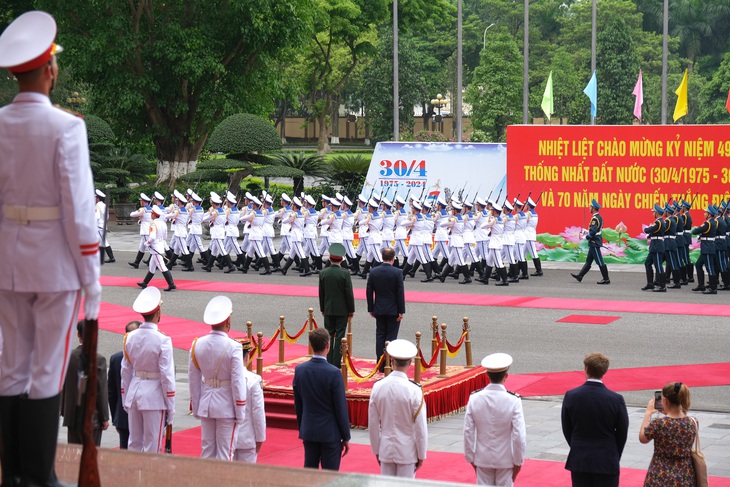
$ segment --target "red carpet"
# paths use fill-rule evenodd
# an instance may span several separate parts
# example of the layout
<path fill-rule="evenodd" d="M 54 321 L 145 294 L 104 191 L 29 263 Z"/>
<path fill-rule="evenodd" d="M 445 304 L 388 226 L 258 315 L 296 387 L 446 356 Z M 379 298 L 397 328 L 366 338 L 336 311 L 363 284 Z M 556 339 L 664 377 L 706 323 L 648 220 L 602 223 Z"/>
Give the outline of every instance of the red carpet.
<path fill-rule="evenodd" d="M 663 302 L 651 302 L 633 301 L 515 296 L 414 291 L 406 291 L 406 301 L 412 303 L 424 303 L 454 305 L 509 307 L 533 309 L 562 309 L 591 312 L 595 311 L 645 313 L 672 315 L 720 316 L 730 317 L 730 305 L 685 303 L 675 302 L 669 307 Z M 313 278 L 310 285 L 296 285 L 268 284 L 241 282 L 221 282 L 177 279 L 176 284 L 180 290 L 232 293 L 279 295 L 317 298 L 318 289 Z M 103 286 L 112 286 L 135 287 L 138 279 L 124 277 L 102 276 L 100 281 Z M 356 299 L 365 300 L 365 289 L 354 289 Z M 154 279 L 151 284 L 164 287 L 164 279 Z"/>
<path fill-rule="evenodd" d="M 568 323 L 589 324 L 600 324 L 602 325 L 611 323 L 621 318 L 618 316 L 609 316 L 587 315 L 577 315 L 573 314 L 560 319 L 556 320 L 556 322 Z"/>
<path fill-rule="evenodd" d="M 303 463 L 303 447 L 297 431 L 268 428 L 266 441 L 263 445 L 257 461 L 262 464 L 292 467 L 300 467 Z M 475 473 L 462 454 L 429 451 L 423 466 L 417 473 L 417 478 L 429 480 L 475 484 Z M 527 459 L 517 479 L 516 486 L 563 487 L 570 484 L 570 473 L 564 469 L 564 462 L 559 462 Z M 342 460 L 341 471 L 346 472 L 373 474 L 379 474 L 379 467 L 368 445 L 351 444 L 350 452 Z M 173 451 L 175 455 L 200 456 L 200 427 L 174 433 L 173 438 Z M 637 487 L 642 486 L 646 474 L 645 470 L 624 468 L 621 472 L 621 487 Z M 730 487 L 730 478 L 710 477 L 710 484 L 716 487 Z"/>

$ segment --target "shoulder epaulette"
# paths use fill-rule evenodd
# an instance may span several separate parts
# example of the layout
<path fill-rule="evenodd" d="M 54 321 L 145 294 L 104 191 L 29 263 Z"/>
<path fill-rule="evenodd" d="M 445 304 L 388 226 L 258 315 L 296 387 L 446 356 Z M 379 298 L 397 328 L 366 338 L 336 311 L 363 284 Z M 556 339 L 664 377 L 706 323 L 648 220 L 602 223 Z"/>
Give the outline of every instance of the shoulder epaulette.
<path fill-rule="evenodd" d="M 471 392 L 471 395 L 475 394 L 484 390 L 486 388 L 480 388 L 482 389 L 473 390 L 475 391 Z"/>
<path fill-rule="evenodd" d="M 420 388 L 422 388 L 422 385 L 412 380 L 410 380 L 408 381 L 419 387 Z"/>
<path fill-rule="evenodd" d="M 521 395 L 513 391 L 507 390 L 506 391 L 506 392 L 512 395 L 520 399 L 523 397 Z"/>

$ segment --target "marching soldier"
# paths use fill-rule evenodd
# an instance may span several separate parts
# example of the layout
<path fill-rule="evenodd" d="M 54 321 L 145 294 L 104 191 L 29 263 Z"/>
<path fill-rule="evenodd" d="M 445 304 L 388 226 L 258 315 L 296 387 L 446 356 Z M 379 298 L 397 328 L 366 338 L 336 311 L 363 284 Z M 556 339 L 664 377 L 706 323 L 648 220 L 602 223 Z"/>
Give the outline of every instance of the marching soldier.
<path fill-rule="evenodd" d="M 306 195 L 303 203 L 305 208 L 301 211 L 304 215 L 305 221 L 303 232 L 303 246 L 305 253 L 305 259 L 311 256 L 313 265 L 315 269 L 313 273 L 318 273 L 322 268 L 323 263 L 317 242 L 317 229 L 319 221 L 319 213 L 315 210 L 316 202 L 310 195 Z"/>
<path fill-rule="evenodd" d="M 682 207 L 680 203 L 675 200 L 673 208 L 676 224 L 676 238 L 678 263 L 679 267 L 677 271 L 679 278 L 680 287 L 687 284 L 686 275 L 686 267 L 688 260 L 688 248 L 685 243 L 684 220 L 686 219 L 682 213 Z"/>
<path fill-rule="evenodd" d="M 207 213 L 202 220 L 204 222 L 209 222 L 211 241 L 209 247 L 210 253 L 207 264 L 202 267 L 207 272 L 211 272 L 214 261 L 220 259 L 227 268 L 227 273 L 234 272 L 236 269 L 232 262 L 230 257 L 225 251 L 224 244 L 226 233 L 225 228 L 227 220 L 227 215 L 225 211 L 222 207 L 222 200 L 218 194 L 212 191 L 210 200 L 211 206 Z"/>
<path fill-rule="evenodd" d="M 236 255 L 236 259 L 232 267 L 229 266 L 225 273 L 235 272 L 235 267 L 243 267 L 245 255 L 238 243 L 238 239 L 240 235 L 238 225 L 243 216 L 237 206 L 237 201 L 234 195 L 228 190 L 226 197 L 225 206 L 226 219 L 225 226 L 224 253 L 229 256 L 232 251 Z M 249 211 L 246 215 L 250 214 Z"/>
<path fill-rule="evenodd" d="M 523 208 L 527 205 L 516 198 L 514 201 L 515 223 L 515 239 L 514 254 L 517 265 L 515 274 L 519 275 L 519 279 L 529 279 L 526 257 L 525 246 L 526 248 L 526 238 L 527 216 Z"/>
<path fill-rule="evenodd" d="M 728 215 L 728 207 L 730 206 L 730 202 L 724 200 L 721 205 L 722 211 L 718 218 L 719 225 L 718 226 L 718 235 L 721 227 L 720 221 L 724 222 L 725 226 L 725 231 L 724 236 L 726 248 L 725 253 L 724 260 L 726 268 L 726 272 L 722 273 L 723 286 L 718 286 L 718 290 L 726 291 L 730 291 L 730 262 L 728 254 L 728 250 L 730 250 L 730 215 Z"/>
<path fill-rule="evenodd" d="M 536 229 L 538 224 L 539 216 L 535 209 L 537 205 L 529 196 L 526 203 L 529 209 L 526 213 L 526 220 L 527 222 L 525 231 L 526 237 L 525 250 L 525 257 L 529 253 L 535 267 L 535 272 L 529 275 L 535 277 L 543 276 L 540 257 L 537 252 L 536 243 Z"/>
<path fill-rule="evenodd" d="M 182 270 L 188 272 L 194 270 L 192 263 L 192 255 L 189 251 L 186 242 L 187 236 L 187 224 L 189 220 L 189 215 L 187 205 L 187 199 L 180 191 L 175 190 L 173 200 L 176 206 L 168 213 L 167 219 L 171 221 L 174 233 L 170 244 L 173 254 L 169 267 L 172 268 L 179 257 L 183 262 L 183 266 Z"/>
<path fill-rule="evenodd" d="M 716 294 L 718 280 L 714 261 L 716 253 L 715 240 L 717 233 L 717 223 L 712 217 L 716 214 L 713 205 L 709 205 L 704 213 L 705 221 L 702 225 L 691 230 L 691 234 L 699 236 L 701 253 L 695 265 L 697 272 L 697 287 L 693 288 L 692 291 L 700 291 L 704 294 Z M 709 284 L 707 288 L 704 284 L 705 280 L 704 276 L 703 267 L 707 269 Z"/>
<path fill-rule="evenodd" d="M 368 415 L 369 433 L 372 452 L 381 467 L 381 474 L 406 478 L 415 478 L 415 473 L 422 465 L 426 457 L 428 440 L 426 406 L 421 386 L 408 380 L 407 372 L 412 360 L 418 354 L 416 346 L 407 340 L 398 339 L 389 343 L 386 349 L 393 362 L 393 371 L 386 377 L 375 382 L 372 389 L 369 405 Z"/>
<path fill-rule="evenodd" d="M 665 271 L 664 282 L 666 288 L 671 289 L 681 289 L 679 270 L 680 269 L 678 247 L 676 239 L 677 237 L 677 218 L 674 214 L 674 206 L 668 203 L 664 206 L 665 220 L 665 235 L 664 239 L 665 247 L 665 258 L 667 267 Z M 670 278 L 674 279 L 670 286 Z"/>
<path fill-rule="evenodd" d="M 435 271 L 439 273 L 447 262 L 449 253 L 447 245 L 448 239 L 448 229 L 440 224 L 445 221 L 452 215 L 447 209 L 447 203 L 443 197 L 439 196 L 437 200 L 437 210 L 433 216 L 433 222 L 436 229 L 434 237 L 435 246 L 432 252 L 432 257 L 435 262 Z M 438 257 L 441 257 L 441 262 L 438 264 Z"/>
<path fill-rule="evenodd" d="M 133 310 L 142 315 L 143 321 L 139 328 L 125 335 L 123 344 L 122 375 L 122 400 L 125 409 L 128 413 L 129 431 L 128 450 L 161 453 L 164 436 L 163 432 L 166 425 L 173 423 L 175 411 L 175 379 L 173 353 L 171 339 L 158 330 L 158 324 L 161 318 L 161 307 L 162 303 L 160 291 L 155 287 L 147 287 L 139 295 L 133 305 Z"/>
<path fill-rule="evenodd" d="M 196 250 L 200 253 L 200 258 L 198 262 L 206 266 L 210 257 L 210 251 L 205 249 L 202 242 L 202 225 L 203 219 L 206 213 L 202 205 L 202 198 L 193 191 L 190 196 L 191 202 L 188 210 L 189 220 L 189 226 L 188 235 L 186 240 L 186 244 L 191 254 L 189 262 L 191 267 L 193 255 Z"/>
<path fill-rule="evenodd" d="M 505 265 L 509 264 L 508 279 L 508 283 L 518 283 L 519 279 L 517 272 L 517 268 L 514 251 L 515 241 L 515 235 L 516 221 L 513 212 L 514 208 L 507 198 L 504 203 L 502 218 L 504 221 L 504 229 L 502 237 L 502 243 L 503 247 L 502 254 L 502 259 Z"/>
<path fill-rule="evenodd" d="M 476 281 L 483 282 L 491 277 L 484 270 L 487 264 L 486 260 L 489 252 L 489 224 L 490 214 L 487 208 L 487 202 L 479 196 L 475 201 L 477 211 L 474 215 L 473 219 L 474 225 L 474 231 L 476 243 L 476 256 L 482 267 L 482 272 Z"/>
<path fill-rule="evenodd" d="M 368 198 L 362 194 L 359 194 L 357 200 L 357 205 L 358 207 L 354 213 L 354 221 L 357 226 L 359 243 L 356 252 L 356 256 L 352 262 L 351 260 L 350 271 L 350 275 L 360 275 L 360 268 L 359 264 L 362 256 L 367 254 L 367 251 L 365 243 L 367 238 L 367 224 L 365 221 L 368 217 L 368 209 L 367 211 Z"/>
<path fill-rule="evenodd" d="M 262 377 L 250 371 L 246 367 L 252 347 L 250 340 L 242 341 L 243 358 L 243 369 L 244 387 L 247 396 L 244 420 L 239 426 L 233 460 L 248 463 L 256 463 L 262 445 L 266 438 L 266 422 L 262 381 Z"/>
<path fill-rule="evenodd" d="M 649 252 L 645 261 L 647 284 L 640 289 L 644 291 L 651 290 L 655 292 L 666 292 L 664 276 L 661 257 L 665 250 L 664 237 L 663 233 L 664 223 L 662 219 L 663 208 L 655 203 L 653 210 L 653 216 L 655 220 L 653 224 L 643 229 L 647 236 L 649 243 Z M 658 285 L 657 289 L 654 285 L 654 270 Z"/>
<path fill-rule="evenodd" d="M 725 220 L 726 208 L 723 201 L 720 208 L 714 206 L 717 214 L 715 218 L 717 225 L 715 245 L 716 251 L 717 274 L 723 278 L 723 286 L 719 286 L 719 277 L 717 286 L 719 290 L 729 290 L 730 278 L 730 271 L 728 271 L 727 243 L 726 238 L 728 227 Z"/>
<path fill-rule="evenodd" d="M 140 241 L 138 249 L 138 252 L 134 261 L 128 263 L 128 264 L 138 270 L 140 262 L 141 262 L 147 249 L 146 244 L 149 237 L 149 230 L 152 219 L 151 217 L 152 207 L 150 204 L 152 200 L 145 193 L 141 193 L 139 197 L 139 202 L 140 208 L 130 213 L 130 217 L 137 218 L 140 229 Z"/>
<path fill-rule="evenodd" d="M 343 215 L 342 234 L 342 243 L 346 250 L 347 267 L 353 269 L 360 266 L 355 262 L 360 260 L 353 245 L 354 236 L 353 227 L 355 223 L 355 215 L 352 211 L 352 201 L 345 195 L 342 200 L 341 211 Z"/>
<path fill-rule="evenodd" d="M 298 197 L 294 197 L 292 201 L 291 211 L 286 214 L 282 220 L 282 224 L 291 224 L 290 241 L 291 249 L 284 266 L 278 269 L 284 276 L 293 263 L 295 258 L 299 258 L 302 265 L 302 270 L 301 277 L 306 277 L 312 275 L 308 260 L 305 255 L 305 251 L 302 244 L 303 238 L 303 231 L 305 223 L 305 217 L 301 210 L 302 204 Z"/>
<path fill-rule="evenodd" d="M 232 461 L 236 447 L 239 426 L 243 424 L 246 418 L 247 392 L 244 374 L 242 344 L 228 336 L 231 326 L 232 302 L 227 296 L 215 296 L 207 305 L 204 314 L 203 321 L 212 328 L 207 336 L 197 338 L 193 341 L 189 356 L 188 372 L 191 403 L 194 417 L 201 420 L 201 436 L 202 448 L 201 457 Z"/>
<path fill-rule="evenodd" d="M 272 254 L 272 259 L 274 266 L 273 270 L 279 270 L 281 261 L 291 249 L 290 239 L 291 223 L 284 223 L 285 216 L 291 212 L 291 198 L 285 193 L 281 193 L 280 200 L 281 208 L 273 214 L 274 218 L 280 222 L 280 234 L 281 240 L 278 254 Z"/>
<path fill-rule="evenodd" d="M 264 270 L 260 272 L 260 275 L 267 275 L 271 274 L 271 267 L 264 246 L 264 222 L 266 215 L 266 210 L 261 209 L 262 203 L 256 196 L 251 196 L 252 205 L 252 209 L 243 217 L 243 221 L 249 225 L 249 234 L 248 247 L 246 250 L 246 258 L 240 270 L 244 273 L 247 273 L 253 259 L 256 258 L 262 263 Z"/>
<path fill-rule="evenodd" d="M 382 261 L 380 249 L 382 245 L 382 237 L 381 233 L 383 226 L 383 218 L 382 214 L 378 212 L 379 202 L 372 198 L 368 203 L 368 213 L 363 221 L 367 228 L 367 232 L 364 239 L 366 248 L 366 262 L 361 273 L 359 274 L 361 278 L 366 279 L 371 267 L 379 265 Z M 361 235 L 361 244 L 364 238 Z"/>
<path fill-rule="evenodd" d="M 408 219 L 408 214 L 405 209 L 406 201 L 400 196 L 396 196 L 394 203 L 396 207 L 394 221 L 395 230 L 394 233 L 395 242 L 394 246 L 396 253 L 395 265 L 399 267 L 398 258 L 400 255 L 403 259 L 402 267 L 404 268 L 407 260 L 408 252 L 406 245 L 407 234 L 407 230 L 403 223 Z"/>
<path fill-rule="evenodd" d="M 508 286 L 507 273 L 502 259 L 503 249 L 503 238 L 505 227 L 505 221 L 501 215 L 503 210 L 501 206 L 495 202 L 491 206 L 491 213 L 486 228 L 490 234 L 484 279 L 483 284 L 487 285 L 491 276 L 493 267 L 495 269 L 498 276 L 495 286 Z"/>
<path fill-rule="evenodd" d="M 106 231 L 108 227 L 108 213 L 107 206 L 105 202 L 106 194 L 96 188 L 95 193 L 96 204 L 95 207 L 95 214 L 100 242 L 100 260 L 105 262 L 106 263 L 114 263 L 115 260 L 112 249 L 108 242 Z M 104 261 L 104 251 L 108 255 L 109 259 Z"/>
<path fill-rule="evenodd" d="M 686 260 L 686 279 L 687 283 L 693 283 L 694 281 L 693 274 L 694 276 L 694 264 L 692 264 L 689 252 L 689 247 L 692 243 L 692 234 L 691 232 L 693 223 L 690 211 L 692 204 L 683 200 L 682 203 L 682 214 L 684 218 L 684 237 L 685 249 L 684 249 Z"/>
<path fill-rule="evenodd" d="M 150 226 L 149 235 L 146 245 L 151 254 L 148 272 L 142 282 L 138 282 L 137 285 L 142 288 L 146 288 L 148 284 L 154 275 L 156 269 L 160 269 L 168 285 L 163 291 L 171 291 L 176 289 L 172 276 L 165 263 L 166 256 L 164 255 L 164 251 L 167 234 L 167 224 L 162 220 L 163 212 L 159 206 L 155 206 L 152 211 L 152 222 Z"/>
<path fill-rule="evenodd" d="M 602 234 L 603 221 L 599 212 L 601 205 L 593 198 L 589 210 L 592 215 L 588 232 L 585 238 L 589 241 L 589 252 L 585 263 L 581 270 L 578 274 L 571 273 L 571 276 L 581 283 L 583 277 L 590 269 L 593 262 L 595 261 L 599 267 L 602 275 L 602 280 L 597 282 L 597 284 L 606 285 L 610 283 L 607 266 L 602 258 L 601 249 L 603 243 Z"/>
<path fill-rule="evenodd" d="M 478 274 L 477 280 L 481 279 L 483 275 L 483 268 L 479 258 L 476 252 L 476 239 L 474 231 L 477 221 L 477 217 L 473 212 L 474 202 L 464 201 L 462 213 L 464 220 L 464 240 L 463 255 L 465 261 L 470 262 L 469 269 L 469 274 L 471 278 L 474 274 L 475 268 Z"/>
<path fill-rule="evenodd" d="M 461 213 L 462 207 L 460 203 L 452 200 L 451 205 L 454 211 L 454 215 L 441 219 L 439 224 L 441 228 L 447 229 L 450 238 L 448 247 L 449 251 L 447 262 L 438 277 L 442 284 L 450 274 L 452 270 L 456 270 L 457 275 L 461 272 L 465 278 L 458 283 L 463 284 L 471 283 L 463 253 L 464 241 L 463 237 L 464 227 L 464 219 Z"/>

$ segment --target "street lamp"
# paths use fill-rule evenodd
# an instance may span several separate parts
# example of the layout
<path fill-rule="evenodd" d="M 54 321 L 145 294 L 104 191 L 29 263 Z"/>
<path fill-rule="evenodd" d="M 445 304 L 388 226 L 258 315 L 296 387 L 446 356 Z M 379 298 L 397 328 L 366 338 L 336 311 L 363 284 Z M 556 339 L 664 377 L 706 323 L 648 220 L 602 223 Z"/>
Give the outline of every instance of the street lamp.
<path fill-rule="evenodd" d="M 437 107 L 439 112 L 436 121 L 440 123 L 440 131 L 443 132 L 443 118 L 441 114 L 442 107 L 448 104 L 448 100 L 444 99 L 443 95 L 439 93 L 434 100 L 433 98 L 430 103 L 435 107 Z"/>
<path fill-rule="evenodd" d="M 483 41 L 483 49 L 487 48 L 486 47 L 486 33 L 488 29 L 496 25 L 494 24 L 496 23 L 492 23 L 484 30 Z"/>

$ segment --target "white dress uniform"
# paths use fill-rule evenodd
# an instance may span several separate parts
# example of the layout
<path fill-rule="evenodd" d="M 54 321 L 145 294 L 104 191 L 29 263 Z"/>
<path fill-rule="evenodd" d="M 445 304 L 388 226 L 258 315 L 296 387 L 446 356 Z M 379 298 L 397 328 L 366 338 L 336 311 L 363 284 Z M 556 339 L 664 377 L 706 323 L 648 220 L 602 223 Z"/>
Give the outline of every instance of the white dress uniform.
<path fill-rule="evenodd" d="M 160 217 L 151 222 L 148 239 L 146 243 L 151 255 L 149 266 L 149 272 L 153 274 L 158 267 L 163 273 L 169 271 L 164 260 L 167 235 L 167 223 Z"/>
<path fill-rule="evenodd" d="M 383 220 L 383 224 L 381 232 L 382 240 L 382 248 L 392 248 L 395 235 L 394 231 L 396 215 L 392 212 L 390 207 L 386 207 L 382 212 Z"/>
<path fill-rule="evenodd" d="M 520 398 L 506 390 L 503 384 L 490 384 L 485 388 L 470 395 L 467 406 L 464 425 L 464 449 L 466 461 L 474 465 L 477 473 L 477 484 L 481 485 L 512 486 L 513 467 L 523 465 L 526 448 L 526 432 L 522 404 Z M 482 363 L 486 362 L 490 355 Z"/>
<path fill-rule="evenodd" d="M 329 229 L 334 217 L 333 213 L 329 205 L 328 206 L 319 211 L 319 222 L 318 226 L 320 230 L 319 234 L 320 238 L 318 250 L 320 255 L 324 255 L 330 247 L 330 236 Z"/>
<path fill-rule="evenodd" d="M 263 225 L 263 229 L 264 241 L 263 240 L 264 252 L 267 255 L 275 255 L 277 252 L 274 246 L 273 241 L 275 235 L 274 226 L 273 226 L 275 219 L 275 213 L 267 199 L 268 206 L 264 206 L 263 210 L 265 213 Z"/>
<path fill-rule="evenodd" d="M 160 453 L 162 449 L 163 431 L 166 425 L 173 423 L 175 408 L 175 381 L 174 364 L 171 339 L 159 331 L 155 323 L 144 322 L 138 329 L 126 334 L 124 339 L 122 367 L 122 395 L 123 405 L 129 416 L 129 450 Z M 143 291 L 156 290 L 159 296 L 159 290 L 151 286 Z"/>
<path fill-rule="evenodd" d="M 100 244 L 101 247 L 108 247 L 108 241 L 104 231 L 106 222 L 107 214 L 107 206 L 104 201 L 98 201 L 95 206 L 95 217 L 97 225 L 98 232 Z"/>
<path fill-rule="evenodd" d="M 353 246 L 354 235 L 353 228 L 355 221 L 355 214 L 349 208 L 342 212 L 344 220 L 342 227 L 342 243 L 346 250 L 346 255 L 348 260 L 356 258 L 356 252 Z"/>
<path fill-rule="evenodd" d="M 187 243 L 186 243 L 188 234 L 187 229 L 187 224 L 189 220 L 188 208 L 184 205 L 180 205 L 168 214 L 168 219 L 172 220 L 173 237 L 170 243 L 170 246 L 174 253 L 180 256 L 189 254 Z"/>
<path fill-rule="evenodd" d="M 225 231 L 224 250 L 226 254 L 230 254 L 232 252 L 237 256 L 244 252 L 238 243 L 238 240 L 240 233 L 238 226 L 242 216 L 242 214 L 234 203 L 225 210 L 227 216 L 225 224 Z"/>
<path fill-rule="evenodd" d="M 409 380 L 406 374 L 400 371 L 393 371 L 386 377 L 374 383 L 370 398 L 368 416 L 368 427 L 372 453 L 378 456 L 381 468 L 381 474 L 414 479 L 416 464 L 426 458 L 428 437 L 426 407 L 421 386 Z M 388 354 L 392 350 L 391 346 L 406 340 L 395 340 L 388 345 Z M 412 349 L 416 350 L 415 346 L 411 344 Z"/>
<path fill-rule="evenodd" d="M 464 231 L 463 235 L 464 241 L 463 254 L 466 261 L 474 263 L 478 262 L 479 258 L 476 253 L 476 238 L 474 232 L 477 216 L 471 211 L 469 211 L 464 214 Z"/>
<path fill-rule="evenodd" d="M 312 256 L 317 257 L 321 256 L 317 243 L 317 228 L 319 220 L 319 213 L 313 208 L 305 208 L 301 210 L 305 217 L 305 224 L 303 230 L 303 246 L 306 257 Z"/>
<path fill-rule="evenodd" d="M 526 261 L 525 260 L 526 228 L 527 222 L 526 214 L 520 210 L 515 216 L 515 230 L 514 234 L 515 238 L 515 245 L 514 249 L 515 259 L 518 262 Z"/>
<path fill-rule="evenodd" d="M 238 427 L 244 420 L 247 401 L 243 371 L 242 345 L 229 337 L 225 332 L 213 330 L 209 335 L 196 339 L 191 347 L 188 370 L 190 393 L 193 415 L 201 421 L 202 457 L 232 461 L 237 439 Z"/>
<path fill-rule="evenodd" d="M 449 233 L 447 227 L 442 226 L 442 223 L 448 219 L 452 214 L 444 208 L 442 208 L 434 214 L 433 221 L 436 228 L 434 236 L 434 241 L 435 245 L 432 253 L 433 259 L 437 259 L 440 257 L 443 259 L 447 259 L 449 254 L 447 243 L 449 239 Z M 444 205 L 446 204 L 439 198 L 439 204 Z"/>
<path fill-rule="evenodd" d="M 291 205 L 286 205 L 278 210 L 273 214 L 275 219 L 277 219 L 281 222 L 280 229 L 280 233 L 281 241 L 279 251 L 282 255 L 287 254 L 291 249 L 290 240 L 291 224 L 286 217 L 291 211 Z"/>
<path fill-rule="evenodd" d="M 148 204 L 130 213 L 130 216 L 138 219 L 138 224 L 140 227 L 140 241 L 138 251 L 143 253 L 147 251 L 147 248 L 145 244 L 149 235 L 149 228 L 152 221 L 151 215 L 152 209 L 151 205 Z"/>
<path fill-rule="evenodd" d="M 195 204 L 191 206 L 188 213 L 189 221 L 188 235 L 186 241 L 186 245 L 191 252 L 197 251 L 202 254 L 205 250 L 202 241 L 202 225 L 203 219 L 206 213 L 199 200 L 194 200 Z"/>
<path fill-rule="evenodd" d="M 226 214 L 224 209 L 220 207 L 217 208 L 211 207 L 203 219 L 203 222 L 210 222 L 210 231 L 211 241 L 209 247 L 212 256 L 220 256 L 227 255 L 224 249 Z"/>
<path fill-rule="evenodd" d="M 408 254 L 408 250 L 406 246 L 406 242 L 408 233 L 408 229 L 405 224 L 409 217 L 409 216 L 403 207 L 395 210 L 394 224 L 395 226 L 394 235 L 395 241 L 394 245 L 396 256 L 402 256 L 405 260 Z"/>
<path fill-rule="evenodd" d="M 328 239 L 330 243 L 343 243 L 343 234 L 342 230 L 345 220 L 345 216 L 343 212 L 338 209 L 332 213 L 333 218 L 329 226 L 329 235 Z"/>
<path fill-rule="evenodd" d="M 476 250 L 477 257 L 480 259 L 486 260 L 489 249 L 489 238 L 490 223 L 489 219 L 490 215 L 488 210 L 483 209 L 475 215 L 475 228 Z"/>
<path fill-rule="evenodd" d="M 243 372 L 247 394 L 247 401 L 244 421 L 239 428 L 234 460 L 249 463 L 256 463 L 258 455 L 256 445 L 258 443 L 263 443 L 266 439 L 266 419 L 265 415 L 263 389 L 261 376 L 249 371 L 244 367 Z"/>
<path fill-rule="evenodd" d="M 378 210 L 377 205 L 373 205 L 372 199 L 369 204 L 373 211 L 369 214 L 365 221 L 367 222 L 367 237 L 366 242 L 367 250 L 366 261 L 371 263 L 378 262 L 382 262 L 381 248 L 383 240 L 381 232 L 383 228 L 383 215 Z"/>
<path fill-rule="evenodd" d="M 533 207 L 526 214 L 526 221 L 525 236 L 526 242 L 525 247 L 526 251 L 525 254 L 530 254 L 530 257 L 534 259 L 539 258 L 536 248 L 536 230 L 539 218 L 537 213 Z"/>
<path fill-rule="evenodd" d="M 248 257 L 253 257 L 254 255 L 259 258 L 263 258 L 267 255 L 263 246 L 264 236 L 264 223 L 266 215 L 266 210 L 257 209 L 253 209 L 241 218 L 242 221 L 249 225 L 248 244 L 244 251 Z"/>
<path fill-rule="evenodd" d="M 516 262 L 514 254 L 515 234 L 516 222 L 514 216 L 511 211 L 502 215 L 502 219 L 505 221 L 504 226 L 504 231 L 502 237 L 502 259 L 504 263 L 515 264 Z"/>
<path fill-rule="evenodd" d="M 496 216 L 488 216 L 488 227 L 490 231 L 490 238 L 488 246 L 488 252 L 486 260 L 489 267 L 503 268 L 504 264 L 502 259 L 503 243 L 503 236 L 505 228 L 505 222 L 500 215 Z"/>

